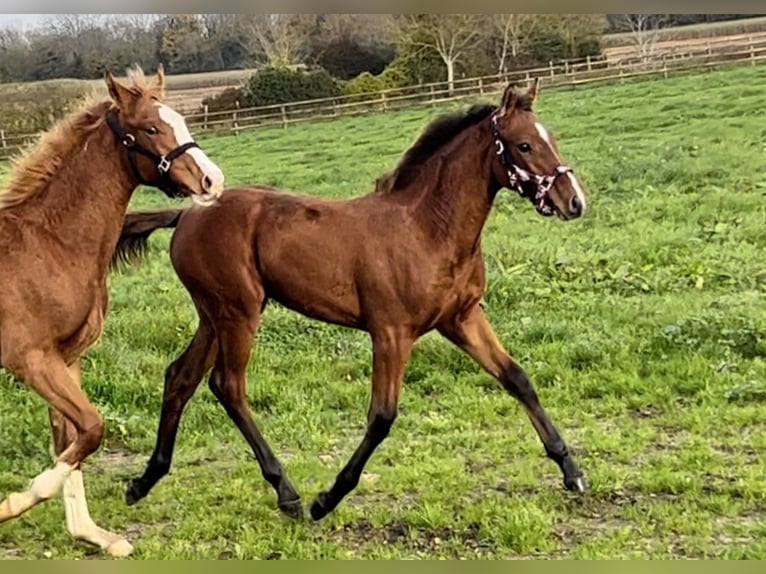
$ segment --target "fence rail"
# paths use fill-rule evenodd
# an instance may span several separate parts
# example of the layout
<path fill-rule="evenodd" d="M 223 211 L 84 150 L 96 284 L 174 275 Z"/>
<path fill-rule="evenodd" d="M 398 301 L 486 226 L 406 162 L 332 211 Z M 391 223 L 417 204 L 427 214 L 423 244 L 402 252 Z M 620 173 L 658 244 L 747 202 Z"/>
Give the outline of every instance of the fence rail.
<path fill-rule="evenodd" d="M 264 126 L 279 126 L 286 128 L 292 124 L 423 106 L 435 106 L 442 103 L 479 96 L 494 95 L 500 92 L 508 82 L 524 82 L 536 77 L 543 77 L 545 86 L 575 89 L 581 86 L 602 83 L 623 83 L 632 79 L 644 77 L 668 78 L 673 75 L 714 68 L 731 64 L 749 64 L 753 66 L 766 61 L 766 34 L 749 36 L 744 41 L 711 42 L 692 47 L 685 46 L 683 50 L 671 50 L 646 56 L 636 56 L 611 62 L 605 57 L 565 61 L 538 68 L 510 72 L 506 74 L 455 80 L 454 89 L 450 90 L 446 82 L 414 86 L 371 93 L 357 94 L 267 106 L 243 108 L 238 106 L 226 111 L 210 112 L 206 109 L 185 114 L 190 130 L 198 134 L 238 134 L 243 131 Z M 6 159 L 37 138 L 37 134 L 6 133 L 0 125 L 0 159 Z"/>

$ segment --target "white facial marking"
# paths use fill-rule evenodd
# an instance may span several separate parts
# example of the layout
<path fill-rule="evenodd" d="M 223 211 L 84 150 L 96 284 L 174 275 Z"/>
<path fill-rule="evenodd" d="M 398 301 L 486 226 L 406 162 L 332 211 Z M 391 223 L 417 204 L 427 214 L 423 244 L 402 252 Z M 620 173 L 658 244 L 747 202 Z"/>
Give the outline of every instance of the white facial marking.
<path fill-rule="evenodd" d="M 572 172 L 568 172 L 567 175 L 579 201 L 582 207 L 582 213 L 584 213 L 586 209 L 586 196 L 579 182 Z M 547 144 L 558 162 L 561 163 L 560 159 L 554 150 L 548 130 L 540 123 L 536 121 L 535 126 L 540 136 Z"/>
<path fill-rule="evenodd" d="M 568 172 L 567 175 L 581 205 L 581 213 L 585 213 L 587 205 L 586 204 L 586 197 L 584 192 L 579 182 L 572 172 Z"/>
<path fill-rule="evenodd" d="M 204 175 L 208 177 L 212 183 L 209 193 L 205 193 L 203 197 L 199 197 L 195 194 L 193 201 L 203 204 L 208 204 L 221 195 L 224 188 L 224 175 L 221 169 L 199 148 L 192 148 L 186 151 L 194 160 Z M 180 146 L 193 141 L 193 139 L 184 120 L 183 116 L 171 108 L 162 104 L 157 104 L 158 112 L 161 119 L 171 127 L 178 145 Z"/>

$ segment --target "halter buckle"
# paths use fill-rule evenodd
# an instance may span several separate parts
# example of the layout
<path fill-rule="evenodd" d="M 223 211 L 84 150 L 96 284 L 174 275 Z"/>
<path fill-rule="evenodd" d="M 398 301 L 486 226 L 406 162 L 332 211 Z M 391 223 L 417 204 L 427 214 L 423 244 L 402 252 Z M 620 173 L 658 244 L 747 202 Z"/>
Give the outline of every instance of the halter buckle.
<path fill-rule="evenodd" d="M 171 163 L 165 156 L 161 157 L 157 167 L 158 167 L 159 173 L 164 174 L 168 172 L 171 166 Z"/>
<path fill-rule="evenodd" d="M 128 133 L 127 133 L 123 135 L 122 140 L 122 144 L 127 148 L 132 148 L 135 146 L 136 142 L 135 138 L 132 134 Z"/>

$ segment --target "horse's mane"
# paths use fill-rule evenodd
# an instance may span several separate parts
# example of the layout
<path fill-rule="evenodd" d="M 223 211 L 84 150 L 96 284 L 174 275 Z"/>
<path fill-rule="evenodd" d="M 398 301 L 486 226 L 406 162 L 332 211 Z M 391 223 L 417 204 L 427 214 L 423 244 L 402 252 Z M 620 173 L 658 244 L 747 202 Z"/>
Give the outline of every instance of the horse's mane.
<path fill-rule="evenodd" d="M 376 192 L 389 193 L 404 188 L 413 181 L 422 165 L 426 161 L 441 148 L 465 130 L 486 118 L 497 108 L 493 105 L 487 104 L 473 105 L 467 110 L 443 114 L 432 121 L 424 130 L 416 141 L 403 156 L 394 170 L 380 177 L 376 182 Z"/>
<path fill-rule="evenodd" d="M 95 95 L 90 95 L 82 100 L 74 111 L 55 123 L 53 127 L 41 135 L 36 143 L 12 160 L 12 169 L 8 184 L 0 190 L 0 210 L 20 204 L 43 191 L 72 154 L 83 146 L 87 138 L 105 122 L 106 111 L 113 105 L 110 100 L 95 101 Z M 159 94 L 154 86 L 148 83 L 141 68 L 128 69 L 128 77 L 133 84 L 129 89 L 137 95 L 148 95 L 159 98 Z"/>
<path fill-rule="evenodd" d="M 441 148 L 455 138 L 466 129 L 480 122 L 496 111 L 497 107 L 490 104 L 477 104 L 466 110 L 444 114 L 438 117 L 427 126 L 417 140 L 404 155 L 394 170 L 384 174 L 376 180 L 376 193 L 390 193 L 405 188 L 413 181 L 422 165 Z M 530 99 L 527 92 L 514 87 L 508 87 L 516 94 L 515 107 L 522 110 L 529 110 L 531 106 Z"/>

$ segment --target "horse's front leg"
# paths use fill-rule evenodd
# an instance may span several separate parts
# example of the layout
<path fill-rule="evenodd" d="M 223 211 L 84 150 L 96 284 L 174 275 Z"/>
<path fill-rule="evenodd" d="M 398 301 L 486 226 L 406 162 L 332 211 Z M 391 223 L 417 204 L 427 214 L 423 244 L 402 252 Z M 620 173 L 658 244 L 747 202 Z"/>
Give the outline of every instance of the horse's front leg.
<path fill-rule="evenodd" d="M 501 383 L 508 393 L 520 401 L 524 407 L 544 446 L 547 456 L 556 462 L 562 470 L 565 486 L 569 491 L 583 492 L 588 488 L 584 475 L 572 457 L 565 442 L 552 422 L 547 412 L 541 404 L 537 394 L 525 370 L 510 357 L 498 339 L 480 306 L 476 305 L 468 314 L 455 318 L 438 328 L 442 334 L 470 356 Z"/>
<path fill-rule="evenodd" d="M 356 487 L 367 462 L 375 450 L 388 435 L 397 415 L 398 405 L 405 369 L 410 356 L 414 340 L 410 333 L 399 329 L 388 329 L 371 334 L 373 343 L 373 373 L 371 401 L 368 413 L 368 427 L 364 438 L 344 468 L 340 471 L 332 488 L 326 492 L 321 492 L 311 506 L 310 510 L 313 520 L 320 520 L 335 508 L 347 494 Z"/>

